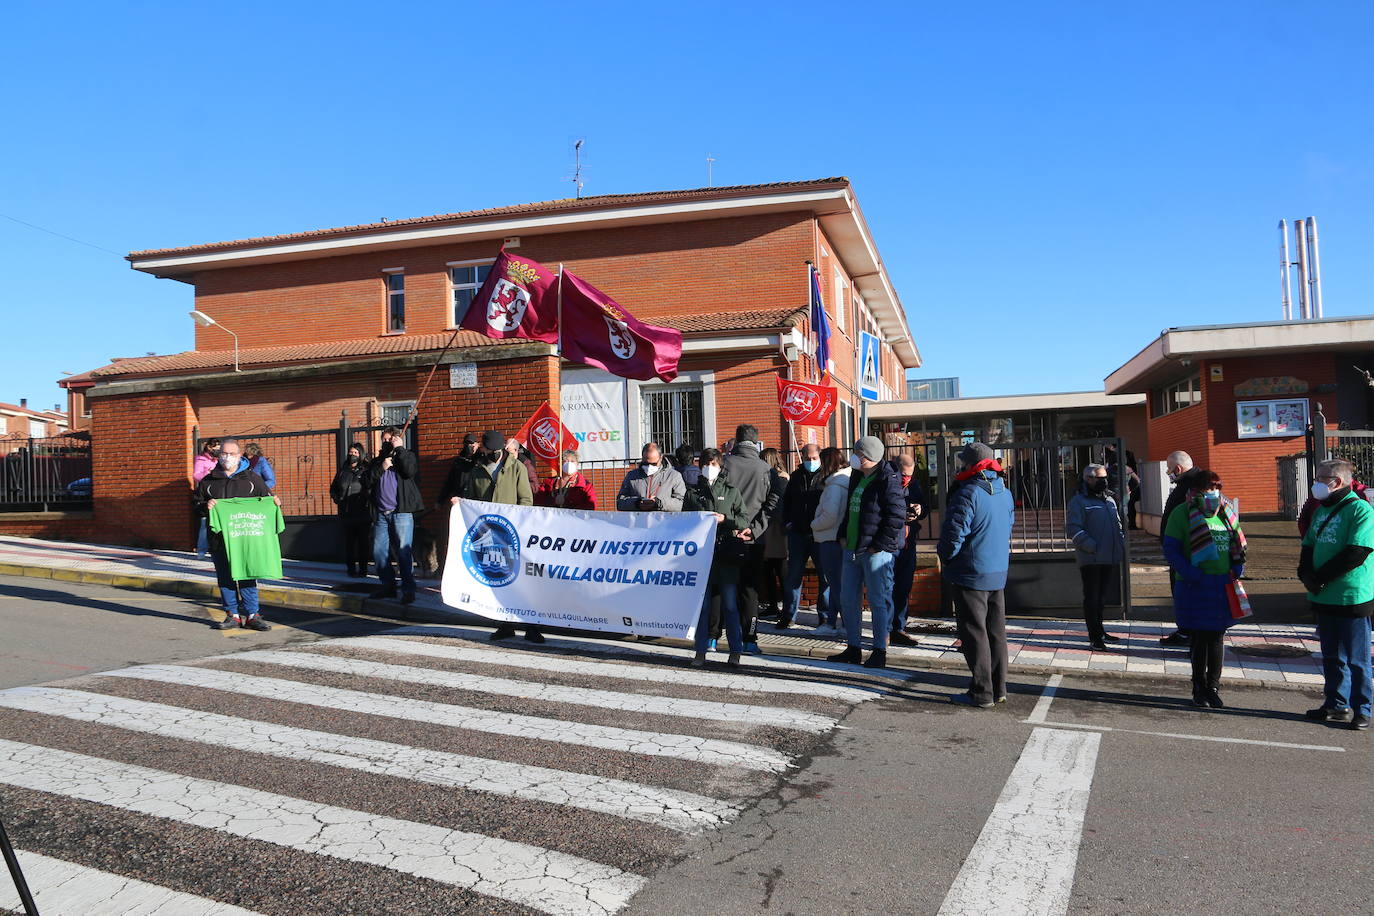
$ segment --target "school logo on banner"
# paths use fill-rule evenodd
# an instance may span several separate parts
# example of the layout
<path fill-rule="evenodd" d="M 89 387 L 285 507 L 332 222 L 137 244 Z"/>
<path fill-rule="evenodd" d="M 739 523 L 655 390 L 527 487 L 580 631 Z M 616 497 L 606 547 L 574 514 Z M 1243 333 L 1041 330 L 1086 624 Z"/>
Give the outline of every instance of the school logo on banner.
<path fill-rule="evenodd" d="M 462 543 L 462 553 L 465 567 L 475 579 L 490 587 L 503 587 L 514 581 L 519 571 L 520 542 L 518 533 L 510 521 L 499 515 L 483 514 L 469 527 Z"/>

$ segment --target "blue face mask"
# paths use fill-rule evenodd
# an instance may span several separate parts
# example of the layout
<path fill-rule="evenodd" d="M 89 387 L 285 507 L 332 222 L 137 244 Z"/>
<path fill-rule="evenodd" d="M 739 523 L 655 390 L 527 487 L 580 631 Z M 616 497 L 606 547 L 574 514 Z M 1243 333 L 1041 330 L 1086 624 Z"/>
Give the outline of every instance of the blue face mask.
<path fill-rule="evenodd" d="M 1221 502 L 1221 494 L 1217 492 L 1205 492 L 1202 497 L 1202 507 L 1205 513 L 1210 516 L 1214 515 L 1218 512 Z"/>
<path fill-rule="evenodd" d="M 819 470 L 820 464 L 819 459 L 807 459 L 802 462 L 804 469 L 811 473 Z"/>

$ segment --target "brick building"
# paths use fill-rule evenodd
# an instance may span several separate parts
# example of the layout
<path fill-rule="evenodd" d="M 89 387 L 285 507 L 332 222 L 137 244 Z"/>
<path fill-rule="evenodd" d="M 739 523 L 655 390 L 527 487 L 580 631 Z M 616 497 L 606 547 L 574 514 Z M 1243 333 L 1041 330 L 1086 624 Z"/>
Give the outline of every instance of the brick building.
<path fill-rule="evenodd" d="M 59 436 L 67 432 L 69 424 L 67 414 L 56 404 L 52 410 L 42 410 L 30 407 L 27 399 L 21 399 L 18 405 L 0 402 L 0 437 L 16 439 L 42 438 Z"/>
<path fill-rule="evenodd" d="M 182 548 L 190 544 L 191 519 L 186 507 L 194 436 L 337 429 L 344 413 L 353 426 L 372 426 L 405 417 L 500 246 L 550 266 L 562 263 L 615 298 L 638 318 L 684 331 L 681 374 L 671 383 L 629 381 L 559 361 L 550 345 L 524 340 L 496 341 L 461 331 L 416 413 L 424 495 L 433 502 L 461 435 L 494 427 L 512 434 L 544 399 L 565 404 L 565 420 L 585 441 L 583 458 L 605 462 L 609 484 L 646 438 L 701 446 L 723 442 L 740 422 L 754 422 L 767 444 L 852 441 L 858 425 L 854 343 L 860 330 L 879 337 L 881 394 L 902 391 L 905 370 L 921 363 L 907 320 L 847 179 L 838 179 L 573 199 L 130 254 L 132 268 L 193 287 L 192 307 L 215 322 L 195 330 L 195 349 L 178 354 L 119 360 L 65 380 L 74 416 L 87 415 L 93 443 L 94 517 L 80 520 L 81 535 L 108 542 Z M 807 260 L 817 264 L 832 331 L 832 376 L 842 401 L 829 430 L 790 429 L 777 409 L 774 376 L 812 380 Z M 332 449 L 275 464 L 287 515 L 315 513 L 335 467 Z M 61 520 L 55 522 L 37 533 L 64 536 Z M 442 513 L 432 513 L 425 525 L 442 524 Z"/>
<path fill-rule="evenodd" d="M 1238 498 L 1245 513 L 1270 513 L 1281 509 L 1280 459 L 1306 451 L 1306 429 L 1320 404 L 1329 427 L 1369 429 L 1373 403 L 1367 369 L 1374 369 L 1374 316 L 1173 328 L 1166 331 L 1105 380 L 1107 394 L 1147 394 L 1147 435 L 1149 459 L 1161 461 L 1177 448 L 1187 451 L 1198 465 L 1220 473 L 1228 496 Z"/>

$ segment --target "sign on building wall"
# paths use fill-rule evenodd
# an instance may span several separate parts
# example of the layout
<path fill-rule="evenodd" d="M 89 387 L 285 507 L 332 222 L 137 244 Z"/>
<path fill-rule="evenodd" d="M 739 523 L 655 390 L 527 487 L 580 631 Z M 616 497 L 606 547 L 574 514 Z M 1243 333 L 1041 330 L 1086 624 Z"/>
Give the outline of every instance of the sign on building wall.
<path fill-rule="evenodd" d="M 863 399 L 875 401 L 880 399 L 880 383 L 881 375 L 879 339 L 875 336 L 866 332 L 860 332 L 860 366 L 859 381 L 860 395 Z"/>
<path fill-rule="evenodd" d="M 473 362 L 451 364 L 449 370 L 449 384 L 451 389 L 472 388 L 478 387 L 477 363 Z"/>
<path fill-rule="evenodd" d="M 1308 403 L 1306 399 L 1283 400 L 1250 402 L 1237 404 L 1237 435 L 1241 439 L 1271 437 L 1294 437 L 1304 435 L 1308 421 Z"/>
<path fill-rule="evenodd" d="M 1306 394 L 1310 388 L 1306 381 L 1292 377 L 1284 377 L 1265 377 L 1248 379 L 1234 386 L 1234 394 L 1238 397 L 1255 398 L 1299 394 Z"/>
<path fill-rule="evenodd" d="M 626 381 L 609 373 L 594 369 L 565 370 L 561 377 L 561 419 L 577 441 L 580 460 L 587 461 L 628 459 L 631 447 L 627 438 L 628 419 Z"/>

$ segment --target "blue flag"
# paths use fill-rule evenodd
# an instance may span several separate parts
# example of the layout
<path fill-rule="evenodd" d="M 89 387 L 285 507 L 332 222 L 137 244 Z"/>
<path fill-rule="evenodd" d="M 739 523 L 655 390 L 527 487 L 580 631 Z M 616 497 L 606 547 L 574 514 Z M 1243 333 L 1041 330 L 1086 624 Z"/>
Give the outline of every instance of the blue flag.
<path fill-rule="evenodd" d="M 815 349 L 814 354 L 819 376 L 822 380 L 827 376 L 830 354 L 829 340 L 830 336 L 830 328 L 822 299 L 818 274 L 813 264 L 810 268 L 811 283 L 810 321 L 812 332 L 815 336 Z"/>

